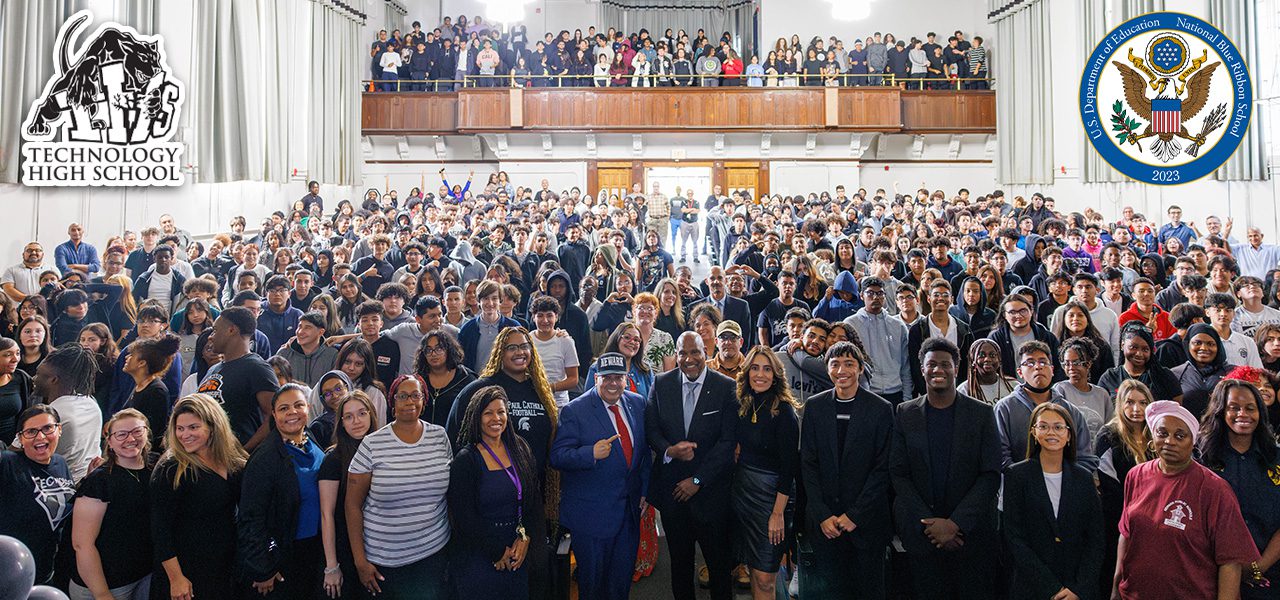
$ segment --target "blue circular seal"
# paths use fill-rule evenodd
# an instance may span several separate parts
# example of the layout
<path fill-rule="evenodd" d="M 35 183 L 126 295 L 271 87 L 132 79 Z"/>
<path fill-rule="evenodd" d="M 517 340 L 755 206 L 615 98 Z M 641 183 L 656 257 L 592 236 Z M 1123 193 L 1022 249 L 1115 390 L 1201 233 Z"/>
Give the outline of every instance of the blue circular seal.
<path fill-rule="evenodd" d="M 1195 181 L 1213 172 L 1232 156 L 1247 131 L 1252 111 L 1252 82 L 1242 55 L 1234 44 L 1219 30 L 1202 19 L 1181 13 L 1161 12 L 1138 16 L 1113 29 L 1097 45 L 1085 65 L 1078 91 L 1082 122 L 1089 141 L 1106 162 L 1133 180 L 1160 185 L 1173 185 Z"/>

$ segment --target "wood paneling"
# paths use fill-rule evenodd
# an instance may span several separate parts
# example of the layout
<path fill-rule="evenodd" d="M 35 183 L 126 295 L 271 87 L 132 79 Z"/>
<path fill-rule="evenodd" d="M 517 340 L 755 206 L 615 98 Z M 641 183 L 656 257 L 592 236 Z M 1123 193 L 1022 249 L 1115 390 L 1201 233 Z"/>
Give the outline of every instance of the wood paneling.
<path fill-rule="evenodd" d="M 630 132 L 681 130 L 727 131 L 845 131 L 987 133 L 995 131 L 995 94 L 988 91 L 901 91 L 896 88 L 840 88 L 833 93 L 824 88 L 727 88 L 707 89 L 651 88 L 563 89 L 529 88 L 517 92 L 501 89 L 469 89 L 454 93 L 364 93 L 362 127 L 364 134 L 446 133 L 520 130 Z"/>
<path fill-rule="evenodd" d="M 413 132 L 418 133 L 454 133 L 458 128 L 458 95 L 454 93 L 364 93 L 362 99 L 362 129 L 364 134 Z"/>
<path fill-rule="evenodd" d="M 902 95 L 902 116 L 904 128 L 911 131 L 923 132 L 964 132 L 995 133 L 995 94 L 989 91 L 904 91 Z"/>
<path fill-rule="evenodd" d="M 616 195 L 621 198 L 625 197 L 629 193 L 633 175 L 631 167 L 613 168 L 597 168 L 596 174 L 598 189 L 594 189 L 592 192 L 607 199 L 610 195 Z"/>

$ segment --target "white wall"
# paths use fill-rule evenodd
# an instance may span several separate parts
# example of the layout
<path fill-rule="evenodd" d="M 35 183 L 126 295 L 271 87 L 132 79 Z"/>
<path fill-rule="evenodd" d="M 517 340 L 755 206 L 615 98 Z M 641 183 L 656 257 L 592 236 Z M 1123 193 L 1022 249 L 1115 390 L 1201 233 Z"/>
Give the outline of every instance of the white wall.
<path fill-rule="evenodd" d="M 1149 218 L 1163 219 L 1168 205 L 1177 204 L 1184 210 L 1183 220 L 1201 222 L 1210 214 L 1233 217 L 1239 229 L 1243 224 L 1258 225 L 1272 241 L 1280 230 L 1280 212 L 1276 211 L 1277 185 L 1276 180 L 1257 182 L 1221 182 L 1209 177 L 1196 182 L 1173 186 L 1157 186 L 1134 183 L 1086 184 L 1080 180 L 1082 163 L 1086 151 L 1093 152 L 1085 137 L 1079 116 L 1078 81 L 1073 74 L 1082 73 L 1085 55 L 1097 41 L 1082 39 L 1077 0 L 1048 0 L 1053 24 L 1052 72 L 1073 75 L 1053 78 L 1054 185 L 1045 186 L 1004 186 L 1007 194 L 1028 194 L 1038 191 L 1054 197 L 1059 211 L 1083 211 L 1088 206 L 1116 219 L 1124 206 L 1131 206 Z M 1202 16 L 1207 14 L 1207 2 L 1203 0 L 1168 0 L 1167 9 Z M 1270 71 L 1250 65 L 1256 88 L 1262 89 L 1262 80 L 1273 76 Z M 1260 127 L 1264 120 L 1255 118 L 1262 114 L 1261 106 L 1255 106 L 1254 120 L 1250 127 Z M 1265 63 L 1274 64 L 1274 48 Z"/>
<path fill-rule="evenodd" d="M 924 39 L 928 31 L 938 33 L 938 43 L 942 44 L 956 30 L 964 31 L 968 40 L 977 35 L 982 36 L 986 46 L 993 47 L 995 27 L 987 24 L 987 0 L 878 0 L 872 3 L 870 16 L 865 20 L 850 22 L 835 21 L 831 17 L 831 3 L 827 0 L 760 0 L 761 46 L 771 48 L 778 37 L 786 37 L 789 41 L 791 34 L 798 34 L 805 45 L 815 34 L 826 40 L 833 35 L 845 41 L 845 48 L 851 48 L 853 37 L 864 38 L 876 32 L 893 33 L 896 38 L 907 42 L 912 35 Z"/>
<path fill-rule="evenodd" d="M 854 161 L 843 162 L 839 161 L 805 162 L 797 161 L 770 161 L 769 166 L 769 190 L 771 194 L 791 195 L 806 194 L 812 192 L 833 191 L 837 185 L 844 185 L 847 190 L 856 190 L 859 186 L 859 164 Z"/>
<path fill-rule="evenodd" d="M 599 16 L 599 3 L 591 0 L 535 0 L 525 5 L 525 18 L 521 21 L 527 28 L 531 48 L 534 41 L 541 40 L 545 32 L 557 33 L 562 30 L 572 31 L 579 28 L 586 32 L 587 28 L 593 25 L 600 27 Z M 430 30 L 440 25 L 444 16 L 449 16 L 455 23 L 459 15 L 465 14 L 470 22 L 478 14 L 487 22 L 491 20 L 486 13 L 484 3 L 478 0 L 404 0 L 409 12 L 405 17 L 403 30 L 408 31 L 415 20 L 420 21 L 424 30 Z"/>

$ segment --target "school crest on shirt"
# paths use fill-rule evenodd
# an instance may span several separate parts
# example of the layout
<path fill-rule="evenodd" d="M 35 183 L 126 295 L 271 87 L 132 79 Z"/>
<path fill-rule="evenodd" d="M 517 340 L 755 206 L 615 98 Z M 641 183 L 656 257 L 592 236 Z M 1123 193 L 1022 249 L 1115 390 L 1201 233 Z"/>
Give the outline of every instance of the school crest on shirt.
<path fill-rule="evenodd" d="M 67 479 L 51 476 L 45 477 L 33 476 L 33 494 L 37 503 L 43 510 L 47 517 L 51 530 L 56 530 L 60 523 L 71 514 L 71 499 L 75 493 L 73 483 Z"/>
<path fill-rule="evenodd" d="M 1190 507 L 1186 502 L 1179 500 L 1173 500 L 1164 507 L 1164 513 L 1167 515 L 1163 522 L 1164 525 L 1176 528 L 1180 530 L 1186 530 L 1186 525 L 1185 521 L 1191 521 L 1193 518 L 1193 512 Z"/>
<path fill-rule="evenodd" d="M 222 405 L 223 401 L 221 391 L 223 384 L 223 374 L 219 372 L 217 373 L 209 373 L 204 381 L 201 382 L 196 393 L 207 394 Z"/>
<path fill-rule="evenodd" d="M 1100 41 L 1087 62 L 1081 80 L 1079 96 L 1083 126 L 1093 147 L 1111 166 L 1132 179 L 1158 185 L 1186 183 L 1204 177 L 1221 166 L 1235 152 L 1248 128 L 1252 110 L 1252 84 L 1244 59 L 1233 43 L 1217 28 L 1197 17 L 1179 13 L 1159 12 L 1136 17 L 1115 28 Z"/>

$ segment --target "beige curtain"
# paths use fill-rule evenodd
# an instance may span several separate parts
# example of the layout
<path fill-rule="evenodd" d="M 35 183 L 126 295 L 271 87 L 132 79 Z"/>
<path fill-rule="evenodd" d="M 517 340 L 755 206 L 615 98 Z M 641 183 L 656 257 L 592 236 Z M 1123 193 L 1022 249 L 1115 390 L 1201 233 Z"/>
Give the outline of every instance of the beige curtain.
<path fill-rule="evenodd" d="M 1254 99 L 1258 97 L 1258 84 L 1263 74 L 1259 71 L 1261 64 L 1259 46 L 1257 3 L 1252 1 L 1230 0 L 1208 0 L 1208 22 L 1218 27 L 1237 47 L 1251 71 Z M 1214 173 L 1217 180 L 1266 180 L 1268 176 L 1266 165 L 1267 160 L 1264 133 L 1267 129 L 1264 118 L 1267 112 L 1264 107 L 1255 105 L 1248 130 L 1235 153 L 1225 164 Z"/>
<path fill-rule="evenodd" d="M 1030 0 L 994 16 L 1001 51 L 994 53 L 992 72 L 997 81 L 1016 82 L 1016 85 L 996 85 L 996 125 L 1000 136 L 996 158 L 997 177 L 1002 184 L 1053 184 L 1053 147 L 1054 131 L 1052 113 L 1053 80 L 1050 54 L 1056 43 L 1046 1 Z"/>

